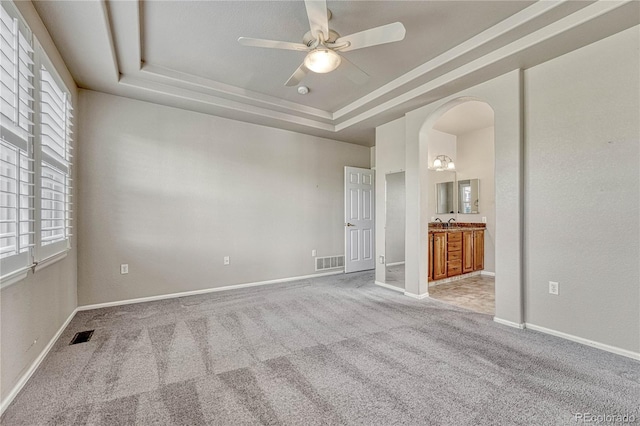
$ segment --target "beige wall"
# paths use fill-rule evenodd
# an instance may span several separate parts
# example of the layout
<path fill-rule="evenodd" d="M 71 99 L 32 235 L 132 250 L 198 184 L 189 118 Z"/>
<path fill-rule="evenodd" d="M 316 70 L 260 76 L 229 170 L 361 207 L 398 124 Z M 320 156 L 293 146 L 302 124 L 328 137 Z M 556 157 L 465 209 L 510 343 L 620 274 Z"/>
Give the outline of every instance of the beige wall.
<path fill-rule="evenodd" d="M 21 378 L 37 358 L 77 306 L 76 259 L 76 240 L 74 236 L 71 243 L 72 248 L 65 258 L 34 273 L 30 272 L 27 278 L 0 291 L 0 331 L 1 335 L 0 376 L 0 396 L 3 402 Z M 77 107 L 77 88 L 72 78 L 35 10 L 30 2 L 16 2 L 17 7 L 43 48 L 72 95 L 74 103 Z M 77 148 L 79 141 L 77 137 L 73 144 Z"/>
<path fill-rule="evenodd" d="M 386 282 L 386 272 L 385 265 L 379 262 L 379 256 L 386 255 L 386 235 L 385 228 L 386 220 L 385 183 L 387 174 L 400 172 L 405 170 L 404 135 L 404 117 L 385 124 L 376 128 L 376 142 L 375 153 L 376 175 L 376 212 L 375 223 L 376 257 L 375 280 L 384 283 Z"/>
<path fill-rule="evenodd" d="M 407 169 L 407 217 L 406 290 L 414 294 L 426 294 L 426 218 L 420 214 L 429 210 L 420 190 L 431 183 L 427 172 L 420 167 L 419 159 L 426 155 L 426 146 L 420 143 L 420 131 L 445 111 L 468 98 L 486 101 L 495 111 L 496 297 L 496 318 L 516 325 L 522 322 L 589 341 L 636 353 L 640 352 L 640 136 L 639 30 L 638 26 L 528 70 L 524 74 L 515 71 L 408 113 L 404 118 L 405 128 L 400 130 L 398 120 L 379 127 L 385 130 L 383 143 L 400 138 L 405 138 L 405 164 L 393 164 Z M 559 281 L 559 296 L 548 294 L 548 281 Z M 378 168 L 385 168 L 384 155 L 376 158 Z"/>
<path fill-rule="evenodd" d="M 318 256 L 344 254 L 343 166 L 370 167 L 369 148 L 157 105 L 82 89 L 80 94 L 82 147 L 79 151 L 80 207 L 79 304 L 84 305 L 314 274 L 315 264 L 310 252 L 316 248 Z M 129 275 L 120 275 L 121 263 L 129 264 Z M 223 256 L 230 256 L 230 265 L 223 266 Z"/>
<path fill-rule="evenodd" d="M 405 176 L 404 172 L 386 174 L 385 182 L 386 186 L 385 190 L 386 196 L 385 250 L 385 265 L 404 262 L 405 242 L 405 220 L 406 216 L 405 205 L 406 201 L 405 186 Z"/>
<path fill-rule="evenodd" d="M 479 198 L 479 214 L 458 214 L 456 219 L 460 222 L 482 222 L 482 218 L 486 217 L 486 229 L 484 237 L 484 272 L 495 272 L 495 237 L 496 231 L 495 212 L 494 147 L 494 126 L 458 135 L 457 140 L 457 155 L 456 166 L 458 180 L 473 179 L 480 179 Z"/>
<path fill-rule="evenodd" d="M 526 256 L 526 322 L 632 351 L 640 352 L 640 155 L 640 100 L 639 27 L 635 27 L 559 58 L 528 70 L 525 74 L 525 109 L 527 116 L 525 131 Z M 559 295 L 549 295 L 548 281 L 559 281 Z"/>

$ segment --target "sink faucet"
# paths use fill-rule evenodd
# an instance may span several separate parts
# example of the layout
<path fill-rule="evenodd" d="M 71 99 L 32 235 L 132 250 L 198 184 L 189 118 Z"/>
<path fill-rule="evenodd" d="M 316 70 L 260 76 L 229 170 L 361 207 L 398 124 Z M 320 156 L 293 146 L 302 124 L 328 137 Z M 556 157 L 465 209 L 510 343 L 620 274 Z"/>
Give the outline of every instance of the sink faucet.
<path fill-rule="evenodd" d="M 442 223 L 442 220 L 440 218 L 436 218 L 434 222 L 438 222 Z"/>
<path fill-rule="evenodd" d="M 448 222 L 450 225 L 452 221 L 456 222 L 455 218 L 450 218 L 448 221 Z"/>

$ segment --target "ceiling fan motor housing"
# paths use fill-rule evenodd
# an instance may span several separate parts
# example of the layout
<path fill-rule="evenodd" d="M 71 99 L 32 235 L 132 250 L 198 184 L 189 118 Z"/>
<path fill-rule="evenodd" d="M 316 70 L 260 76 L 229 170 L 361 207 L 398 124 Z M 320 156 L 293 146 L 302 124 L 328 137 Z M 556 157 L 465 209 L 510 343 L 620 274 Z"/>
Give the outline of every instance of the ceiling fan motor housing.
<path fill-rule="evenodd" d="M 316 44 L 317 40 L 315 36 L 310 32 L 312 31 L 308 31 L 303 37 L 303 42 L 306 46 L 311 47 L 315 42 Z M 329 35 L 327 39 L 324 41 L 327 43 L 334 43 L 340 36 L 336 31 L 329 29 Z"/>

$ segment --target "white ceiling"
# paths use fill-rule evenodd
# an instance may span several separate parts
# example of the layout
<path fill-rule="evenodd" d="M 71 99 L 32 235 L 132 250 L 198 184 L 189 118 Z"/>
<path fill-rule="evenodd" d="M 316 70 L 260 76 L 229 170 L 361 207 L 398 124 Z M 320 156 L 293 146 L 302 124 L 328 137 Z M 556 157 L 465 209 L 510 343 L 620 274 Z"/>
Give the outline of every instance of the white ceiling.
<path fill-rule="evenodd" d="M 370 75 L 369 82 L 359 86 L 346 79 L 340 68 L 329 74 L 311 74 L 302 82 L 312 90 L 305 96 L 298 95 L 295 87 L 285 87 L 284 83 L 303 61 L 305 52 L 257 48 L 241 46 L 237 41 L 240 36 L 297 42 L 301 43 L 303 36 L 309 29 L 304 3 L 299 1 L 241 1 L 175 2 L 154 1 L 143 3 L 142 23 L 144 40 L 143 59 L 146 62 L 325 110 L 335 111 L 524 8 L 533 2 L 405 1 L 384 2 L 328 1 L 333 16 L 329 26 L 343 36 L 393 22 L 402 22 L 406 29 L 406 38 L 402 41 L 342 54 Z"/>
<path fill-rule="evenodd" d="M 374 127 L 398 117 L 407 111 L 514 69 L 530 67 L 640 23 L 640 3 L 636 1 L 423 1 L 327 1 L 333 15 L 330 26 L 342 36 L 399 20 L 406 26 L 407 34 L 404 41 L 343 53 L 371 76 L 368 82 L 358 87 L 345 78 L 340 69 L 324 75 L 310 73 L 303 83 L 312 89 L 306 97 L 298 95 L 295 88 L 284 87 L 284 83 L 302 61 L 304 52 L 246 47 L 236 43 L 239 36 L 298 42 L 309 28 L 304 3 L 300 1 L 56 1 L 34 1 L 36 8 L 76 81 L 80 87 L 259 124 L 370 146 L 374 144 Z"/>
<path fill-rule="evenodd" d="M 494 125 L 494 112 L 490 105 L 484 102 L 478 101 L 469 101 L 454 107 L 443 114 L 434 124 L 433 128 L 442 132 L 453 134 L 457 136 L 477 130 L 489 127 Z"/>

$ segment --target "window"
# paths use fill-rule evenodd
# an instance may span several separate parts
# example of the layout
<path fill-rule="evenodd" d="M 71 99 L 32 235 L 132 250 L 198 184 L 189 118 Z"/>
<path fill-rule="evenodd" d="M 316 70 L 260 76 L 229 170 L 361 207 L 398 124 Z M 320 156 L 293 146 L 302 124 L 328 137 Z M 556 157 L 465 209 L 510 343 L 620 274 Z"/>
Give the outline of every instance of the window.
<path fill-rule="evenodd" d="M 65 249 L 70 235 L 71 176 L 70 172 L 71 146 L 71 107 L 68 94 L 61 89 L 52 75 L 43 64 L 40 71 L 40 151 L 41 155 L 40 174 L 40 242 L 43 254 L 49 255 L 61 249 Z M 63 246 L 55 249 L 61 242 Z"/>
<path fill-rule="evenodd" d="M 0 257 L 2 264 L 2 274 L 26 267 L 30 262 L 30 250 L 34 245 L 34 199 L 33 122 L 33 50 L 29 41 L 31 37 L 26 28 L 21 28 L 19 20 L 8 13 L 3 2 L 0 15 L 0 69 L 1 75 L 0 98 L 0 121 L 1 125 L 0 144 Z"/>
<path fill-rule="evenodd" d="M 72 106 L 70 94 L 14 6 L 9 2 L 3 2 L 0 8 L 0 69 L 1 75 L 0 100 L 0 265 L 3 285 L 13 277 L 26 272 L 28 267 L 68 250 L 71 225 L 71 180 Z"/>

